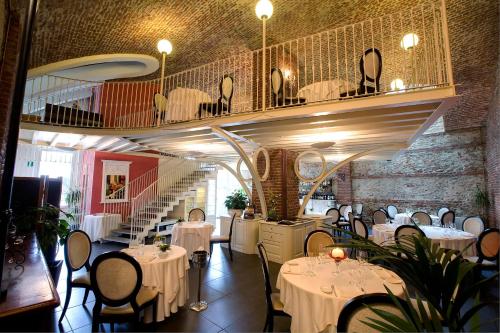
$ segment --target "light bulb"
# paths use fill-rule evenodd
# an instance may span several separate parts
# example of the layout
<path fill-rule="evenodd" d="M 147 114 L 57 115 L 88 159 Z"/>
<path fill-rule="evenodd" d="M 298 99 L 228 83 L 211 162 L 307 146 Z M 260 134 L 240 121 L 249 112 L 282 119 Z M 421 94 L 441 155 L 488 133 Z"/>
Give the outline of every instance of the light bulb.
<path fill-rule="evenodd" d="M 171 42 L 165 39 L 163 39 L 159 41 L 157 45 L 158 51 L 161 53 L 166 53 L 167 55 L 171 53 L 173 48 Z"/>
<path fill-rule="evenodd" d="M 419 40 L 419 38 L 416 34 L 412 33 L 411 33 L 404 35 L 404 37 L 402 39 L 400 44 L 402 48 L 406 50 L 410 49 L 414 47 L 418 44 Z"/>
<path fill-rule="evenodd" d="M 398 78 L 391 81 L 390 86 L 392 91 L 404 90 L 405 88 L 404 81 Z"/>
<path fill-rule="evenodd" d="M 273 12 L 273 7 L 272 3 L 268 0 L 259 0 L 255 8 L 255 11 L 258 18 L 261 19 L 265 18 L 268 19 L 272 16 Z"/>

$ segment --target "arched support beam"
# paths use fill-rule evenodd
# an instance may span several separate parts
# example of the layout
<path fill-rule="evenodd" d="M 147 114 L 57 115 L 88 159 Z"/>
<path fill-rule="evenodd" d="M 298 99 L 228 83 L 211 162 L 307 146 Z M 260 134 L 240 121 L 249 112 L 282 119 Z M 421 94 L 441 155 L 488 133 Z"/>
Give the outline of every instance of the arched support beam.
<path fill-rule="evenodd" d="M 371 154 L 375 152 L 394 149 L 404 149 L 409 146 L 405 143 L 401 143 L 399 144 L 395 144 L 368 150 L 355 154 L 344 160 L 340 162 L 331 169 L 323 174 L 320 178 L 316 181 L 311 189 L 304 199 L 300 208 L 298 212 L 298 217 L 303 217 L 305 209 L 308 203 L 312 196 L 323 181 L 328 177 L 334 173 L 339 169 L 351 162 L 360 158 Z"/>
<path fill-rule="evenodd" d="M 212 127 L 212 132 L 219 137 L 228 143 L 238 154 L 245 163 L 252 177 L 259 199 L 262 213 L 262 216 L 265 220 L 267 217 L 267 207 L 264 193 L 260 179 L 259 175 L 252 162 L 246 153 L 243 149 L 229 132 L 218 127 Z"/>
<path fill-rule="evenodd" d="M 243 178 L 233 169 L 230 166 L 223 162 L 217 161 L 211 161 L 214 163 L 219 165 L 223 167 L 231 173 L 239 182 L 241 186 L 249 198 L 251 198 L 252 194 L 250 190 L 246 184 Z"/>

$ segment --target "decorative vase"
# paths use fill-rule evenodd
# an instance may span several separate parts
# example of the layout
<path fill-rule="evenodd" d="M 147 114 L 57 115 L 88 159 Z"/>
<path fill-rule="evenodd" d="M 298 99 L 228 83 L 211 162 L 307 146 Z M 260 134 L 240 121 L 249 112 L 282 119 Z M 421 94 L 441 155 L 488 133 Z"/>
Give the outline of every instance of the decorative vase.
<path fill-rule="evenodd" d="M 242 216 L 243 210 L 241 209 L 228 209 L 228 212 L 231 217 L 234 215 L 232 214 L 236 214 L 237 219 L 238 218 Z"/>

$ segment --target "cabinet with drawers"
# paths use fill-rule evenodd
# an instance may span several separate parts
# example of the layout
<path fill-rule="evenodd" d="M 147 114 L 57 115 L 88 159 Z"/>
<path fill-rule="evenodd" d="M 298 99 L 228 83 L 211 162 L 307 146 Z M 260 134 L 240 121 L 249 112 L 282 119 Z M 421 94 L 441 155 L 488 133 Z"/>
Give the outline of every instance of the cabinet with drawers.
<path fill-rule="evenodd" d="M 282 225 L 272 222 L 261 221 L 259 231 L 259 241 L 261 241 L 265 247 L 267 252 L 268 260 L 279 263 L 283 263 L 294 258 L 303 256 L 303 247 L 306 236 L 312 231 L 316 229 L 316 221 L 307 221 L 291 225 Z"/>
<path fill-rule="evenodd" d="M 249 219 L 235 218 L 233 229 L 232 239 L 231 244 L 232 250 L 240 252 L 247 254 L 256 254 L 256 245 L 258 241 L 259 229 L 259 222 L 262 220 L 256 219 Z M 231 221 L 231 217 L 222 216 L 220 217 L 221 225 L 221 235 L 228 235 Z M 227 247 L 227 244 L 221 244 L 222 247 Z"/>

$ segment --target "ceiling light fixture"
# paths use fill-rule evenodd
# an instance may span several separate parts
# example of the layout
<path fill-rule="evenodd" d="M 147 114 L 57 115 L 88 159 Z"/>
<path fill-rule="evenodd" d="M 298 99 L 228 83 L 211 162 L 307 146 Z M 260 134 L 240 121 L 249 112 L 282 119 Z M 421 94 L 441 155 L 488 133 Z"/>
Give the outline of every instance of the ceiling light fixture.
<path fill-rule="evenodd" d="M 402 39 L 400 44 L 402 48 L 406 50 L 411 49 L 416 46 L 419 42 L 419 38 L 416 34 L 412 33 L 411 33 L 404 35 Z"/>
<path fill-rule="evenodd" d="M 397 78 L 393 80 L 392 80 L 390 84 L 390 87 L 392 91 L 397 91 L 406 89 L 405 88 L 405 86 L 403 80 Z"/>

